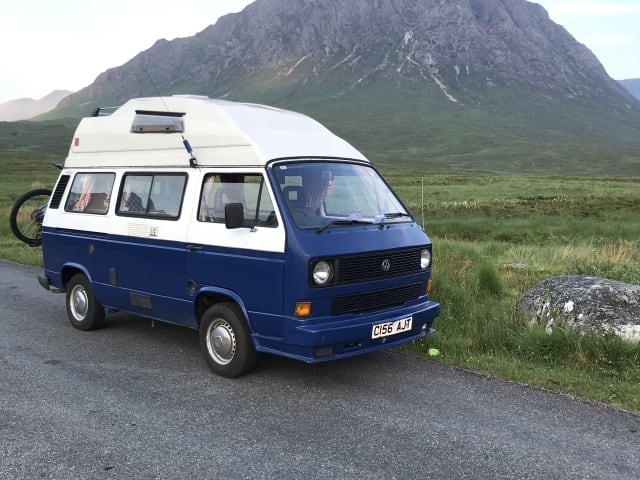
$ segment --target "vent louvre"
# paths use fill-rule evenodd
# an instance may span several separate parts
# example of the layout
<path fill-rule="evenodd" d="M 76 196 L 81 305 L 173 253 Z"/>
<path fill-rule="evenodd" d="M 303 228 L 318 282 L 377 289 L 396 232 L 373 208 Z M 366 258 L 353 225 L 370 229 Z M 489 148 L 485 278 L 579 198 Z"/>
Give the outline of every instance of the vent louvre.
<path fill-rule="evenodd" d="M 400 305 L 408 301 L 417 299 L 420 295 L 421 291 L 421 283 L 416 283 L 399 287 L 383 290 L 334 298 L 332 302 L 332 315 L 338 315 L 348 313 L 355 313 L 380 309 Z"/>
<path fill-rule="evenodd" d="M 148 309 L 153 309 L 152 301 L 150 296 L 129 292 L 129 296 L 131 305 L 141 308 Z"/>
<path fill-rule="evenodd" d="M 182 118 L 184 114 L 168 112 L 157 112 L 137 111 L 132 124 L 131 129 L 131 133 L 167 133 L 184 132 L 184 122 Z"/>
<path fill-rule="evenodd" d="M 416 247 L 414 248 L 390 250 L 364 254 L 358 254 L 337 258 L 337 273 L 336 284 L 349 284 L 386 278 L 392 278 L 421 272 L 420 261 L 421 251 L 423 247 Z M 388 270 L 383 269 L 383 262 L 388 265 Z"/>
<path fill-rule="evenodd" d="M 60 178 L 53 194 L 48 208 L 55 209 L 59 208 L 60 204 L 70 178 L 70 175 L 62 175 Z"/>

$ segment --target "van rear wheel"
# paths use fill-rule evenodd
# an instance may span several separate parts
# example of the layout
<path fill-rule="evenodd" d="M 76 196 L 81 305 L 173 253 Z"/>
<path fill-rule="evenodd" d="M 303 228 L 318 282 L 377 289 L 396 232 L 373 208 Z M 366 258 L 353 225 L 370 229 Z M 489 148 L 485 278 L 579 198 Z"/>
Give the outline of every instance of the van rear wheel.
<path fill-rule="evenodd" d="M 208 308 L 202 317 L 199 336 L 201 350 L 210 369 L 217 374 L 229 378 L 233 378 L 247 373 L 253 369 L 256 363 L 257 355 L 252 343 L 246 321 L 242 312 L 235 303 L 219 303 Z"/>
<path fill-rule="evenodd" d="M 66 305 L 68 317 L 72 326 L 80 330 L 86 331 L 98 328 L 103 324 L 105 316 L 105 312 L 103 307 L 95 298 L 89 281 L 84 274 L 78 273 L 72 277 L 67 284 L 66 291 Z"/>

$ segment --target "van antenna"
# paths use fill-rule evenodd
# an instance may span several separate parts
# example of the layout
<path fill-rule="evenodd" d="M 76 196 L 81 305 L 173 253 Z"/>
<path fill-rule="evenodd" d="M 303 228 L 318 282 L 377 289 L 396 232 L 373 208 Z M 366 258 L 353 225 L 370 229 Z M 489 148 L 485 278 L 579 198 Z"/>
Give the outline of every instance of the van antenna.
<path fill-rule="evenodd" d="M 422 184 L 421 189 L 421 203 L 422 223 L 422 229 L 424 232 L 425 227 L 424 226 L 425 222 L 424 217 L 424 177 L 421 177 Z"/>
<path fill-rule="evenodd" d="M 197 160 L 193 152 L 193 150 L 188 140 L 181 134 L 183 144 L 186 150 L 190 154 L 189 160 L 190 166 L 194 168 L 198 166 Z M 149 78 L 150 82 L 161 101 L 164 106 L 166 111 L 170 113 L 170 111 L 158 89 L 151 76 L 147 70 L 143 68 L 143 70 Z"/>

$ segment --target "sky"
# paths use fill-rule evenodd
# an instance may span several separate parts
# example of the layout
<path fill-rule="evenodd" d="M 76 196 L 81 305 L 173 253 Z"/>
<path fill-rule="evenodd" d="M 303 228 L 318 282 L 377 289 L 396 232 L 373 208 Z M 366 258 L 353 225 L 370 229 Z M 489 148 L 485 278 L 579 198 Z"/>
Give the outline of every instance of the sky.
<path fill-rule="evenodd" d="M 0 103 L 19 98 L 41 98 L 56 89 L 76 91 L 91 84 L 99 74 L 110 68 L 120 66 L 162 38 L 169 40 L 193 35 L 214 23 L 224 14 L 240 11 L 253 0 L 182 0 L 178 2 L 165 0 L 14 0 L 2 5 L 0 24 Z M 598 57 L 611 77 L 617 79 L 640 78 L 640 0 L 602 0 L 584 1 L 562 0 L 535 0 L 548 10 L 553 21 L 562 25 L 580 42 L 586 45 Z"/>
<path fill-rule="evenodd" d="M 541 4 L 549 13 L 552 20 L 561 25 L 581 43 L 585 45 L 596 55 L 611 77 L 618 80 L 634 78 L 640 78 L 640 0 L 602 0 L 584 1 L 562 0 L 535 0 L 535 3 Z"/>

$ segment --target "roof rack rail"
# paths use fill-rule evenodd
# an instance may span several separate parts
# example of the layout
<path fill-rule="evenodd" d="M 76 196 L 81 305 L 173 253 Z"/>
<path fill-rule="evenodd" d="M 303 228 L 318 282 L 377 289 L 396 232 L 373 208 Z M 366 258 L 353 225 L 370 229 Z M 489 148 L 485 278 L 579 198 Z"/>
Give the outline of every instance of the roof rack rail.
<path fill-rule="evenodd" d="M 119 107 L 120 106 L 115 106 L 113 107 L 98 107 L 90 116 L 94 117 L 108 116 L 114 113 Z"/>

